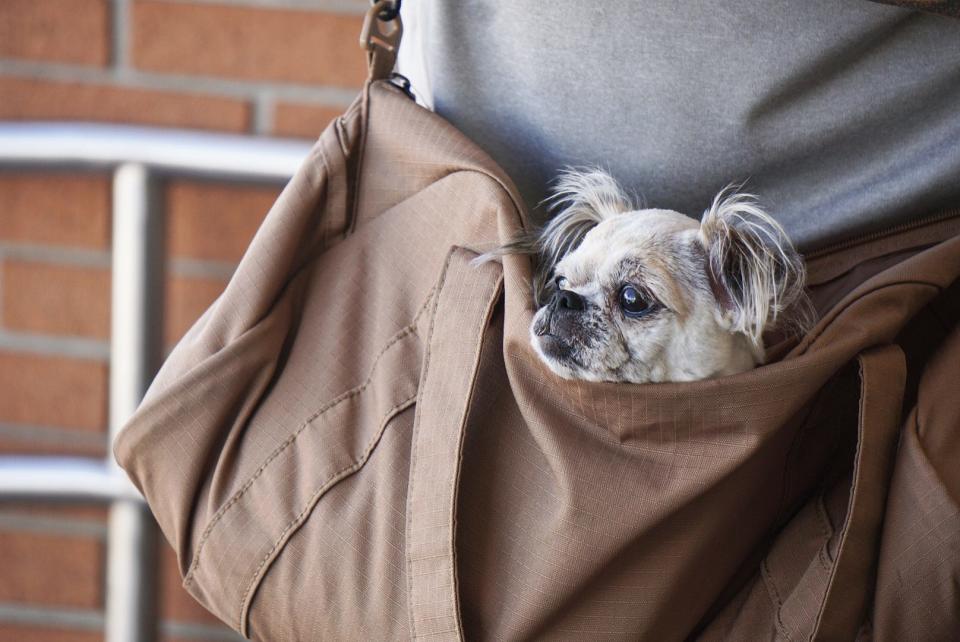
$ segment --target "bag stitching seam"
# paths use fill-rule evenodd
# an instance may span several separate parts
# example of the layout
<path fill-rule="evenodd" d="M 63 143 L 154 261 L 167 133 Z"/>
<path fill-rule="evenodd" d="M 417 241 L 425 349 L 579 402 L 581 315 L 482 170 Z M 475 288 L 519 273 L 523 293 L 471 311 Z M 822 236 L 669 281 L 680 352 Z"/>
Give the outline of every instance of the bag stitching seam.
<path fill-rule="evenodd" d="M 826 508 L 824 495 L 822 493 L 818 495 L 815 506 L 815 513 L 824 542 L 818 552 L 818 558 L 824 570 L 829 571 L 832 564 L 828 550 L 830 541 L 834 533 L 834 528 L 829 516 Z"/>
<path fill-rule="evenodd" d="M 761 565 L 761 578 L 765 587 L 768 596 L 774 604 L 775 608 L 775 623 L 779 633 L 790 642 L 792 639 L 786 629 L 781 616 L 781 611 L 783 602 L 773 582 L 769 566 L 769 560 L 765 558 Z"/>
<path fill-rule="evenodd" d="M 343 393 L 326 404 L 309 417 L 268 456 L 260 466 L 224 506 L 219 509 L 205 529 L 200 540 L 190 568 L 183 582 L 184 587 L 189 587 L 192 582 L 199 564 L 203 549 L 214 529 L 224 516 L 242 497 L 269 465 L 274 460 L 312 423 L 321 416 L 341 403 L 361 394 L 373 380 L 373 374 L 383 355 L 395 344 L 410 334 L 416 334 L 416 325 L 432 298 L 434 290 L 428 292 L 425 300 L 411 322 L 393 336 L 374 358 L 368 375 L 363 383 Z"/>
<path fill-rule="evenodd" d="M 402 400 L 386 411 L 380 421 L 379 428 L 365 447 L 364 452 L 356 459 L 347 466 L 333 473 L 321 483 L 319 488 L 310 498 L 298 515 L 282 530 L 274 544 L 261 561 L 253 572 L 251 580 L 241 599 L 238 626 L 238 630 L 245 631 L 247 604 L 253 590 L 260 582 L 258 576 L 261 570 L 280 546 L 289 531 L 302 523 L 302 519 L 315 506 L 315 502 L 330 488 L 331 483 L 352 473 L 362 468 L 380 440 L 390 419 L 395 415 L 396 411 L 415 399 L 418 395 L 414 394 Z"/>
<path fill-rule="evenodd" d="M 464 454 L 466 422 L 468 422 L 480 374 L 483 356 L 485 331 L 488 329 L 495 310 L 502 293 L 503 283 L 502 268 L 494 282 L 491 297 L 488 302 L 483 308 L 484 312 L 481 325 L 477 329 L 480 335 L 467 396 L 467 402 L 457 442 L 457 450 L 460 463 L 453 475 L 452 483 L 453 487 L 452 503 L 448 508 L 451 512 L 451 520 L 450 545 L 452 565 L 451 572 L 454 587 L 453 598 L 455 618 L 454 629 L 460 642 L 464 640 L 459 584 L 460 580 L 458 571 L 456 541 L 458 499 L 460 492 L 461 472 L 460 468 Z"/>
<path fill-rule="evenodd" d="M 829 572 L 814 624 L 814 628 L 807 639 L 813 641 L 819 633 L 830 599 L 833 582 L 840 571 L 840 564 L 853 521 L 855 517 L 854 510 L 857 497 L 856 488 L 858 475 L 862 465 L 861 459 L 865 433 L 866 411 L 868 404 L 867 396 L 870 392 L 870 388 L 867 384 L 867 364 L 868 360 L 872 361 L 878 350 L 887 346 L 874 346 L 863 351 L 857 356 L 858 368 L 858 377 L 861 391 L 858 407 L 857 438 L 857 446 L 852 473 L 850 491 L 847 507 L 847 513 L 840 527 L 840 536 L 838 544 L 836 558 Z"/>
<path fill-rule="evenodd" d="M 451 248 L 446 257 L 440 278 L 435 287 L 435 296 L 432 303 L 429 329 L 425 340 L 423 365 L 422 369 L 423 385 L 419 386 L 417 392 L 418 402 L 432 379 L 429 377 L 435 319 L 436 314 L 439 308 L 439 301 L 445 285 L 455 248 Z M 417 413 L 412 432 L 412 449 L 408 479 L 415 479 L 415 473 L 418 459 L 416 445 L 420 429 L 420 422 L 421 414 Z M 412 599 L 413 584 L 412 579 L 413 564 L 409 555 L 405 549 L 404 554 L 407 573 L 406 584 L 408 599 Z M 413 610 L 408 603 L 409 617 L 409 624 L 412 634 L 411 639 L 417 639 L 417 625 Z M 412 523 L 410 510 L 405 510 L 405 526 L 408 534 Z"/>

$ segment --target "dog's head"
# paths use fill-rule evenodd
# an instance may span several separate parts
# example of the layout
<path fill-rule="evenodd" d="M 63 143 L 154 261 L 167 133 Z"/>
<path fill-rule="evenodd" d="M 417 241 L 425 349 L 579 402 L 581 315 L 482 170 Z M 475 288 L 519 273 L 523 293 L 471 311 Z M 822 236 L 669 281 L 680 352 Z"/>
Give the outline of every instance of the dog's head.
<path fill-rule="evenodd" d="M 540 307 L 531 324 L 531 341 L 537 353 L 554 372 L 563 377 L 596 381 L 689 381 L 749 370 L 763 360 L 762 333 L 791 310 L 804 312 L 804 265 L 781 227 L 758 207 L 751 196 L 723 190 L 699 222 L 678 212 L 655 209 L 637 209 L 610 175 L 594 170 L 566 172 L 560 179 L 553 200 L 560 212 L 540 231 L 507 249 L 538 254 L 535 290 Z"/>

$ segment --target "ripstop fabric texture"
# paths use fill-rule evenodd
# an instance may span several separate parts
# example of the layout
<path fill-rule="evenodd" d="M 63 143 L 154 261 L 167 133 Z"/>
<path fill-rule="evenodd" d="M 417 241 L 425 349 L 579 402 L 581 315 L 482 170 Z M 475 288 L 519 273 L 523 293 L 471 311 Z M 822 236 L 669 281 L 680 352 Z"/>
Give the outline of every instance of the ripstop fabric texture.
<path fill-rule="evenodd" d="M 471 260 L 528 225 L 527 214 L 511 182 L 486 154 L 440 117 L 418 106 L 389 82 L 375 81 L 348 112 L 329 127 L 269 213 L 225 291 L 173 351 L 115 446 L 116 457 L 144 495 L 178 558 L 188 591 L 226 623 L 254 640 L 699 639 L 939 640 L 960 630 L 960 503 L 957 471 L 960 357 L 960 212 L 955 211 L 807 256 L 811 291 L 821 321 L 803 340 L 771 345 L 771 363 L 735 376 L 698 382 L 639 385 L 566 381 L 551 375 L 529 347 L 528 330 L 533 313 L 530 260 L 517 255 L 477 266 Z"/>

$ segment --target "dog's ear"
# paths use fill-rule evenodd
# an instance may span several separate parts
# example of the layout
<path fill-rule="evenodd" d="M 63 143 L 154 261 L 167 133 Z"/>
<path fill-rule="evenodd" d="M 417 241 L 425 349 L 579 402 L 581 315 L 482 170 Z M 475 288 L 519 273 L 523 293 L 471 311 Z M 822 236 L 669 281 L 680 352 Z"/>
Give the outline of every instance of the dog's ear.
<path fill-rule="evenodd" d="M 500 248 L 477 259 L 484 260 L 494 256 L 517 253 L 536 255 L 536 263 L 534 275 L 534 297 L 539 305 L 543 302 L 551 286 L 555 265 L 580 244 L 587 233 L 605 219 L 635 209 L 632 201 L 613 177 L 601 169 L 578 169 L 568 168 L 561 172 L 546 203 L 554 214 L 543 228 L 529 232 Z"/>
<path fill-rule="evenodd" d="M 762 333 L 783 320 L 800 332 L 806 331 L 812 319 L 804 290 L 805 264 L 781 226 L 758 206 L 753 195 L 737 193 L 734 187 L 728 187 L 718 194 L 702 218 L 700 233 L 707 255 L 707 272 L 725 322 L 731 330 L 745 334 L 758 350 L 762 350 Z"/>

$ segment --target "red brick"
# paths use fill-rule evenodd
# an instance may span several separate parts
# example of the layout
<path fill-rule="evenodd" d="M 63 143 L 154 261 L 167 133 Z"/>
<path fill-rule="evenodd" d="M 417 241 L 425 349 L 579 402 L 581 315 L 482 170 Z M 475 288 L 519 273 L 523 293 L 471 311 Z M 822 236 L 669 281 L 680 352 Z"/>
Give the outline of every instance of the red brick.
<path fill-rule="evenodd" d="M 103 175 L 77 175 L 57 173 L 39 173 L 3 172 L 0 176 L 0 240 L 102 249 L 108 247 L 110 235 L 111 190 L 109 178 Z"/>
<path fill-rule="evenodd" d="M 2 273 L 4 287 L 2 291 L 3 325 L 10 330 L 39 334 L 66 335 L 105 340 L 109 337 L 110 321 L 110 271 L 106 269 L 56 265 L 38 262 L 7 261 L 3 266 Z M 167 281 L 165 296 L 165 339 L 168 345 L 175 343 L 224 289 L 227 280 L 220 278 L 171 276 Z M 0 386 L 0 413 L 2 413 L 4 392 Z M 34 385 L 41 389 L 46 386 L 42 381 L 33 381 Z"/>
<path fill-rule="evenodd" d="M 169 545 L 164 541 L 160 543 L 159 564 L 158 613 L 163 619 L 171 619 L 183 622 L 189 622 L 211 624 L 220 624 L 220 620 L 205 609 L 182 587 L 182 581 L 175 554 Z"/>
<path fill-rule="evenodd" d="M 0 640 L 4 640 L 20 642 L 103 642 L 104 636 L 102 632 L 94 631 L 71 630 L 57 627 L 36 625 L 24 625 L 0 622 Z"/>
<path fill-rule="evenodd" d="M 273 133 L 280 136 L 300 137 L 312 139 L 317 138 L 330 122 L 344 112 L 343 108 L 319 105 L 284 103 L 276 104 Z"/>
<path fill-rule="evenodd" d="M 166 194 L 168 221 L 168 249 L 171 256 L 233 261 L 239 260 L 262 221 L 280 192 L 280 186 L 237 185 L 202 181 L 177 180 L 169 182 Z"/>
<path fill-rule="evenodd" d="M 133 21 L 133 60 L 137 67 L 154 71 L 232 77 L 253 80 L 270 80 L 352 87 L 360 87 L 366 75 L 365 55 L 357 43 L 363 19 L 358 16 L 347 16 L 314 11 L 177 3 L 158 1 L 141 1 L 134 4 Z"/>
<path fill-rule="evenodd" d="M 0 351 L 0 421 L 31 425 L 44 425 L 96 432 L 104 432 L 107 422 L 107 364 L 85 360 Z"/>
<path fill-rule="evenodd" d="M 167 345 L 173 345 L 183 335 L 222 292 L 226 285 L 226 281 L 221 279 L 180 278 L 174 277 L 168 281 L 167 292 L 167 298 L 165 340 Z"/>
<path fill-rule="evenodd" d="M 7 329 L 37 333 L 102 338 L 109 337 L 110 315 L 110 272 L 105 269 L 58 265 L 34 262 L 6 261 L 2 267 L 2 298 L 3 324 Z"/>
<path fill-rule="evenodd" d="M 110 14 L 106 0 L 4 0 L 0 14 L 0 56 L 7 57 L 102 66 L 108 64 L 110 53 Z"/>
<path fill-rule="evenodd" d="M 0 602 L 16 602 L 41 605 L 52 605 L 95 609 L 102 608 L 103 602 L 102 590 L 104 557 L 102 544 L 97 539 L 36 532 L 0 531 L 0 591 Z"/>
<path fill-rule="evenodd" d="M 126 123 L 232 131 L 237 132 L 248 131 L 250 121 L 250 105 L 244 101 L 213 96 L 130 88 L 100 84 L 87 84 L 72 82 L 55 82 L 31 79 L 0 77 L 0 119 L 13 120 L 77 120 Z"/>

